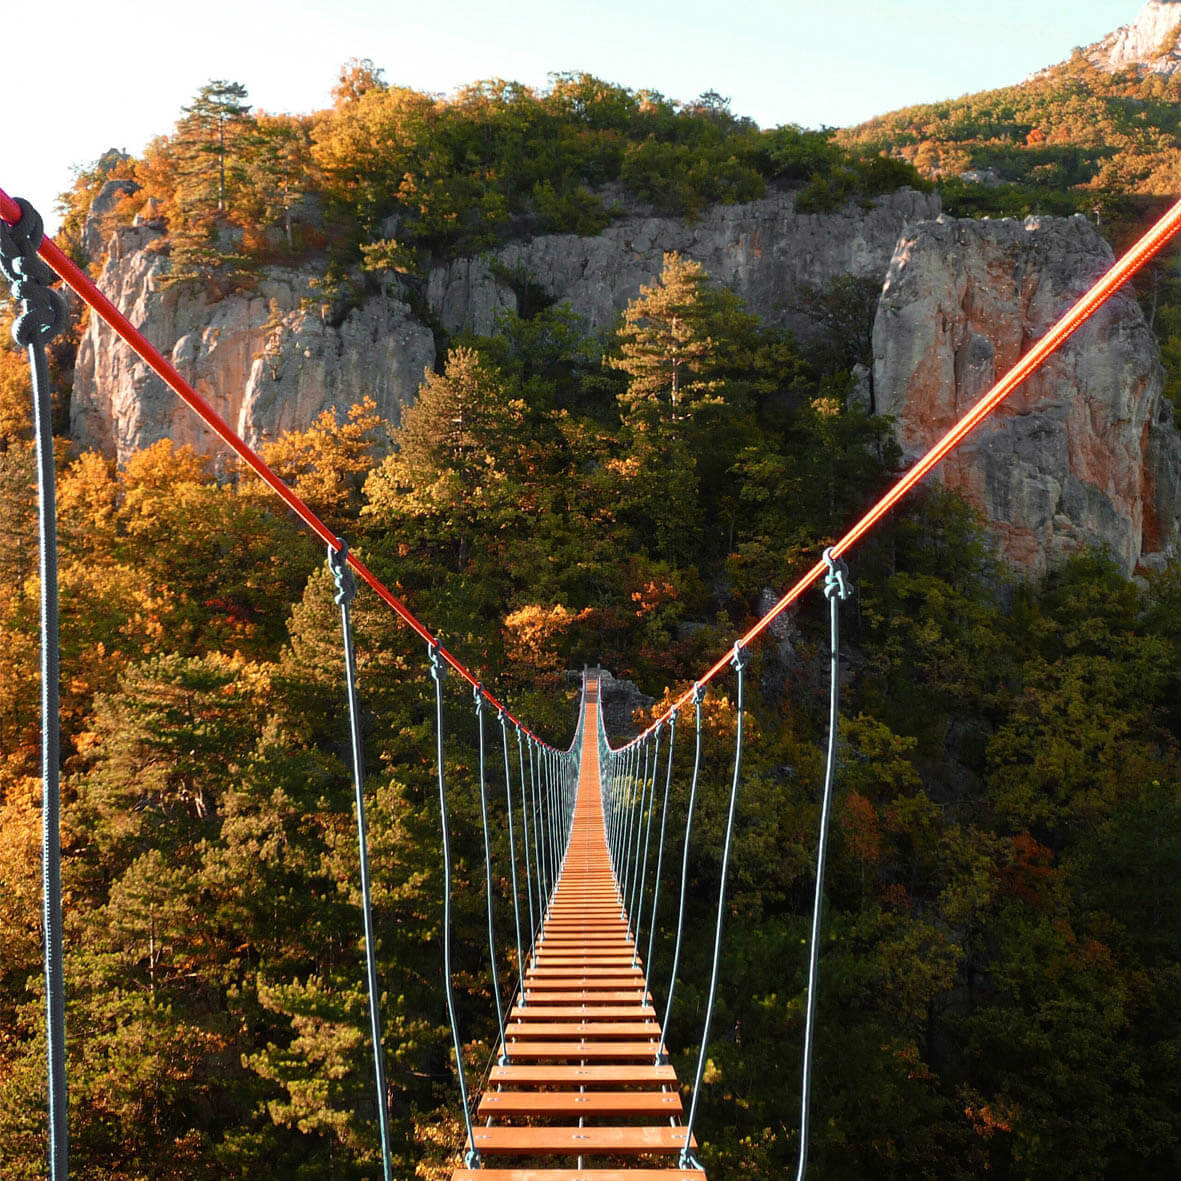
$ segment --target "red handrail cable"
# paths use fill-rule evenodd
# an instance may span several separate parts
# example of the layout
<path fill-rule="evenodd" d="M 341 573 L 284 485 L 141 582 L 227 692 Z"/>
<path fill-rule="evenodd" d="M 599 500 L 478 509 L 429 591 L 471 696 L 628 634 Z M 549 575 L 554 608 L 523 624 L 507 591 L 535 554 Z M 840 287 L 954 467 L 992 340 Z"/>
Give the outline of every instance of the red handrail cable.
<path fill-rule="evenodd" d="M 1181 230 L 1181 204 L 1179 200 L 1089 289 L 1003 378 L 966 413 L 831 549 L 835 558 L 846 552 L 1031 374 Z M 44 239 L 39 254 L 259 476 L 324 543 L 336 546 L 336 538 L 310 509 L 222 419 L 50 238 Z M 746 647 L 826 572 L 826 563 L 818 560 L 736 644 Z M 428 629 L 350 551 L 348 565 L 428 644 L 438 644 Z M 691 699 L 694 686 L 689 687 L 634 741 L 638 741 Z M 0 216 L 11 224 L 20 218 L 20 209 L 0 188 Z M 481 683 L 455 656 L 440 647 L 440 655 L 475 688 Z M 724 654 L 694 684 L 706 685 L 730 664 L 731 652 Z M 500 702 L 481 688 L 488 701 L 525 730 Z"/>
<path fill-rule="evenodd" d="M 1018 385 L 1035 372 L 1088 318 L 1181 230 L 1181 201 L 1177 202 L 1087 291 L 984 397 L 979 400 L 854 526 L 831 547 L 834 558 L 844 554 L 1004 400 Z M 737 643 L 744 648 L 763 631 L 825 573 L 827 568 L 822 559 L 809 569 Z M 671 711 L 680 708 L 692 698 L 692 685 L 675 700 L 668 710 L 633 741 L 639 741 L 666 718 Z M 707 684 L 730 664 L 731 652 L 724 654 L 695 684 Z"/>
<path fill-rule="evenodd" d="M 42 242 L 38 254 L 155 372 L 275 493 L 302 522 L 326 545 L 338 549 L 338 539 L 309 507 L 240 437 L 159 351 L 98 288 L 90 278 L 47 235 Z M 478 687 L 487 701 L 531 737 L 536 737 L 495 697 L 484 689 L 478 678 L 455 656 L 440 644 L 437 639 L 403 602 L 388 589 L 350 550 L 347 554 L 348 565 L 427 644 L 438 649 L 442 658 L 474 688 Z M 20 207 L 0 187 L 0 218 L 14 225 L 21 217 Z"/>

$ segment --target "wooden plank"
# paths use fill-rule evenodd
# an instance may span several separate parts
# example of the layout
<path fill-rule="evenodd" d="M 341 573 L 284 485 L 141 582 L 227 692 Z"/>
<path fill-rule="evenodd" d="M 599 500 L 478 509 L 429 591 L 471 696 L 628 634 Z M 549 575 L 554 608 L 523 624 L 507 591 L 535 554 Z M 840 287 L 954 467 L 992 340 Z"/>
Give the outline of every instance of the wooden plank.
<path fill-rule="evenodd" d="M 514 1006 L 509 1013 L 510 1021 L 545 1021 L 554 1020 L 609 1021 L 638 1018 L 656 1021 L 657 1015 L 655 1008 L 637 1003 L 632 1005 L 600 1005 L 583 1003 L 554 1006 L 541 1006 L 534 1004 L 526 1007 Z"/>
<path fill-rule="evenodd" d="M 651 1087 L 677 1084 L 675 1069 L 670 1065 L 653 1066 L 650 1062 L 646 1065 L 623 1064 L 605 1065 L 600 1064 L 570 1065 L 511 1064 L 504 1066 L 493 1066 L 490 1077 L 492 1082 L 498 1085 L 527 1086 L 644 1086 Z"/>
<path fill-rule="evenodd" d="M 526 988 L 525 998 L 527 1006 L 578 1003 L 604 1004 L 633 1002 L 642 1003 L 645 997 L 644 991 L 638 988 L 613 990 L 607 989 L 585 989 L 547 990 L 543 988 Z"/>
<path fill-rule="evenodd" d="M 506 1039 L 522 1038 L 563 1039 L 589 1038 L 596 1040 L 604 1040 L 657 1037 L 660 1031 L 655 1021 L 579 1022 L 551 1022 L 511 1023 L 505 1030 Z"/>
<path fill-rule="evenodd" d="M 486 1168 L 478 1170 L 458 1169 L 452 1175 L 452 1181 L 707 1181 L 703 1170 L 674 1168 L 610 1169 L 584 1168 L 580 1169 L 539 1168 Z"/>
<path fill-rule="evenodd" d="M 648 1115 L 676 1117 L 683 1113 L 680 1093 L 669 1091 L 634 1091 L 551 1092 L 499 1091 L 486 1091 L 480 1101 L 478 1113 L 481 1117 L 497 1118 L 528 1116 L 588 1116 Z"/>
<path fill-rule="evenodd" d="M 473 1128 L 473 1142 L 481 1153 L 507 1155 L 554 1154 L 601 1154 L 624 1155 L 669 1152 L 678 1152 L 685 1144 L 686 1133 L 684 1127 L 652 1126 L 621 1127 L 611 1126 L 567 1127 L 562 1126 L 488 1126 Z"/>
<path fill-rule="evenodd" d="M 616 1059 L 653 1060 L 659 1047 L 658 1040 L 638 1042 L 608 1042 L 600 1043 L 576 1041 L 556 1042 L 514 1040 L 505 1045 L 505 1052 L 514 1062 L 519 1061 L 551 1059 L 568 1059 L 591 1060 Z"/>

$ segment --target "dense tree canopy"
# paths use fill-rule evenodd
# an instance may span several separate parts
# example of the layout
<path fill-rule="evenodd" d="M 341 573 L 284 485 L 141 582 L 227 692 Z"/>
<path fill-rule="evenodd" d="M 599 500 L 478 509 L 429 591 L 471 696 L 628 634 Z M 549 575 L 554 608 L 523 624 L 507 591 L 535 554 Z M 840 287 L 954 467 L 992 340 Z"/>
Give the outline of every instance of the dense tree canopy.
<path fill-rule="evenodd" d="M 1081 553 L 1040 585 L 1006 572 L 971 509 L 930 487 L 852 554 L 857 597 L 846 607 L 841 761 L 824 936 L 811 1174 L 819 1178 L 1175 1177 L 1181 1106 L 1181 841 L 1181 572 L 1176 564 L 1128 581 L 1103 554 Z M 74 1175 L 86 1181 L 246 1177 L 368 1179 L 377 1161 L 337 605 L 322 553 L 251 480 L 164 441 L 115 466 L 60 447 L 68 1025 Z M 399 424 L 383 422 L 366 396 L 266 445 L 266 458 L 534 729 L 565 746 L 575 722 L 574 691 L 563 673 L 597 661 L 639 683 L 661 709 L 888 482 L 900 461 L 888 424 L 849 404 L 850 371 L 867 349 L 867 292 L 839 283 L 809 293 L 829 343 L 807 350 L 763 324 L 692 262 L 671 255 L 600 350 L 562 308 L 524 307 L 493 337 L 452 340 Z M 129 167 L 141 185 L 112 214 L 162 216 L 179 277 L 239 277 L 269 258 L 325 250 L 325 267 L 418 270 L 425 259 L 544 227 L 589 232 L 605 224 L 621 191 L 684 214 L 785 183 L 815 209 L 915 178 L 885 131 L 850 154 L 827 133 L 757 129 L 713 93 L 685 105 L 580 75 L 556 75 L 545 92 L 491 80 L 444 100 L 389 84 L 371 61 L 344 66 L 331 109 L 303 118 L 251 112 L 236 84 L 210 83 L 175 129 L 134 162 L 118 153 L 79 175 L 67 231 L 79 246 L 78 206 Z M 755 650 L 721 990 L 698 1133 L 711 1178 L 781 1178 L 794 1166 L 808 922 L 826 719 L 826 607 L 817 594 Z M 441 876 L 431 708 L 422 645 L 364 592 L 354 605 L 395 1175 L 444 1177 L 462 1141 L 440 983 Z M 23 358 L 0 349 L 0 1178 L 21 1181 L 44 1175 L 44 1114 L 38 867 L 37 579 Z M 448 764 L 455 854 L 456 968 L 465 1059 L 478 1077 L 494 1045 L 470 692 L 448 683 Z M 691 931 L 711 923 L 736 719 L 731 687 L 722 680 L 706 696 L 700 803 L 688 863 Z M 696 1048 L 709 947 L 690 939 L 667 1035 L 682 1079 Z M 493 777 L 493 877 L 502 929 L 508 929 L 509 866 L 499 765 Z M 666 996 L 672 912 L 661 910 L 649 978 Z M 1080 65 L 1046 86 L 1076 85 L 1078 132 L 1096 111 Z M 680 744 L 670 814 L 684 820 L 692 750 Z M 1180 334 L 1167 274 L 1153 307 L 1166 340 Z M 679 866 L 683 826 L 674 823 L 665 863 Z M 1004 144 L 1030 139 L 1022 107 Z"/>

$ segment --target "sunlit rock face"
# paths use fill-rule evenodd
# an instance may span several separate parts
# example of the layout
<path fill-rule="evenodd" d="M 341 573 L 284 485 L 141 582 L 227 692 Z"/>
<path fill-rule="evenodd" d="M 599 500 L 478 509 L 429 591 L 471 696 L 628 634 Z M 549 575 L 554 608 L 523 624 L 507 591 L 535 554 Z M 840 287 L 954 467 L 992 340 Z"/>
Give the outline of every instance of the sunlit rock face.
<path fill-rule="evenodd" d="M 884 282 L 873 333 L 874 372 L 860 370 L 856 403 L 892 416 L 903 450 L 912 458 L 925 450 L 1012 365 L 1111 262 L 1111 251 L 1086 219 L 958 220 L 939 217 L 937 197 L 905 191 L 830 214 L 797 214 L 792 193 L 710 210 L 693 222 L 630 214 L 596 236 L 550 235 L 508 244 L 493 255 L 456 260 L 431 271 L 424 295 L 445 328 L 495 332 L 499 312 L 518 309 L 523 284 L 573 308 L 589 333 L 607 328 L 642 286 L 656 281 L 665 251 L 678 250 L 735 290 L 766 323 L 813 331 L 796 293 L 850 274 Z M 1160 563 L 1178 548 L 1181 506 L 1181 443 L 1165 400 L 1156 343 L 1133 297 L 1122 292 L 936 473 L 981 508 L 1011 564 L 1036 577 L 1088 544 L 1107 548 L 1127 571 Z M 317 267 L 266 269 L 249 290 L 222 294 L 200 285 L 162 283 L 169 264 L 161 224 L 148 221 L 109 234 L 100 285 L 236 431 L 253 444 L 310 424 L 326 408 L 342 413 L 368 394 L 395 423 L 436 357 L 434 335 L 394 290 L 371 292 L 331 317 L 316 285 Z M 97 318 L 92 318 L 79 350 L 72 402 L 72 438 L 120 460 L 165 436 L 216 456 L 221 443 Z"/>
<path fill-rule="evenodd" d="M 1181 506 L 1181 448 L 1170 407 L 1161 397 L 1162 375 L 1155 340 L 1134 297 L 1122 290 L 937 469 L 936 477 L 981 508 L 1010 563 L 1039 576 L 1085 546 L 1105 547 L 1128 573 L 1176 550 Z M 916 226 L 899 240 L 884 283 L 874 327 L 873 397 L 877 412 L 893 416 L 904 454 L 911 459 L 927 451 L 1018 359 L 1112 263 L 1111 250 L 1084 217 L 978 220 L 942 218 Z"/>
<path fill-rule="evenodd" d="M 432 269 L 427 298 L 448 331 L 471 330 L 485 335 L 495 331 L 497 316 L 504 310 L 520 311 L 518 291 L 525 282 L 534 286 L 549 300 L 566 303 L 592 334 L 613 326 L 620 311 L 661 273 L 663 253 L 674 250 L 701 263 L 713 280 L 729 287 L 768 325 L 789 327 L 804 336 L 814 328 L 807 317 L 793 310 L 794 297 L 803 282 L 822 286 L 843 275 L 880 277 L 884 273 L 900 234 L 917 221 L 937 217 L 941 209 L 938 195 L 904 190 L 875 199 L 867 208 L 852 204 L 831 213 L 799 213 L 794 192 L 778 193 L 750 203 L 713 206 L 695 220 L 635 215 L 619 219 L 599 235 L 584 238 L 569 234 L 542 235 L 525 242 L 511 243 L 487 256 L 455 260 Z"/>
<path fill-rule="evenodd" d="M 436 359 L 433 335 L 398 298 L 373 294 L 336 320 L 327 319 L 310 270 L 275 268 L 262 272 L 253 288 L 221 296 L 200 284 L 161 285 L 169 263 L 158 246 L 159 226 L 119 228 L 111 239 L 99 286 L 238 434 L 254 445 L 292 429 L 308 427 L 322 411 L 335 408 L 339 415 L 368 395 L 375 399 L 380 413 L 396 423 L 404 405 L 413 400 L 425 370 Z M 79 445 L 96 448 L 122 462 L 134 451 L 166 437 L 210 455 L 225 454 L 214 433 L 94 315 L 79 347 L 71 406 L 71 436 Z"/>
<path fill-rule="evenodd" d="M 1181 0 L 1148 0 L 1133 22 L 1114 31 L 1085 51 L 1086 58 L 1098 68 L 1112 73 L 1135 66 L 1152 73 L 1172 74 L 1181 68 Z"/>

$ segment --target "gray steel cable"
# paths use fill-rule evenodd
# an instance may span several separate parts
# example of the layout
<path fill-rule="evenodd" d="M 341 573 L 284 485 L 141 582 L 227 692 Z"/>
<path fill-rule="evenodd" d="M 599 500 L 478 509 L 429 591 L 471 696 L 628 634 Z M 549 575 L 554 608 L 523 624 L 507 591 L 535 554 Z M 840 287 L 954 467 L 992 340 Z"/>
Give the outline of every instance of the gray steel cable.
<path fill-rule="evenodd" d="M 430 671 L 436 687 L 436 730 L 437 762 L 444 877 L 443 890 L 444 911 L 443 938 L 445 994 L 455 1053 L 460 1095 L 469 1147 L 464 1156 L 467 1168 L 479 1167 L 480 1155 L 475 1145 L 466 1084 L 466 1074 L 453 994 L 451 960 L 451 858 L 444 758 L 444 728 L 443 685 L 447 667 L 441 657 L 438 642 L 429 647 Z"/>
<path fill-rule="evenodd" d="M 383 1044 L 380 1017 L 380 997 L 376 961 L 376 940 L 372 915 L 371 888 L 364 795 L 364 764 L 350 607 L 357 590 L 355 579 L 347 563 L 348 547 L 343 538 L 337 538 L 337 547 L 328 547 L 328 564 L 336 585 L 335 601 L 340 607 L 345 667 L 345 676 L 350 728 L 350 738 L 359 852 L 367 980 L 378 1114 L 384 1178 L 388 1181 L 392 1178 Z"/>
<path fill-rule="evenodd" d="M 11 328 L 15 343 L 26 350 L 31 372 L 38 492 L 41 646 L 42 782 L 42 855 L 46 1040 L 48 1087 L 48 1162 L 51 1181 L 67 1181 L 69 1170 L 68 1101 L 65 1049 L 65 1006 L 60 824 L 60 669 L 58 572 L 55 479 L 50 383 L 45 347 L 65 323 L 66 309 L 62 296 L 48 286 L 58 277 L 36 254 L 44 236 L 41 217 L 27 201 L 17 198 L 22 217 L 11 227 L 0 218 L 0 270 L 11 285 L 13 298 L 22 306 Z"/>
<path fill-rule="evenodd" d="M 524 985 L 524 961 L 521 932 L 518 892 L 516 855 L 513 820 L 512 787 L 506 713 L 500 709 L 498 716 L 501 725 L 504 760 L 508 830 L 511 869 L 512 897 L 518 959 L 517 963 L 519 983 L 519 1002 L 523 1007 L 526 1003 Z"/>
<path fill-rule="evenodd" d="M 531 956 L 534 946 L 537 927 L 534 906 L 533 880 L 530 859 L 530 850 L 527 800 L 527 783 L 526 762 L 524 750 L 524 737 L 520 727 L 517 726 L 517 740 L 521 781 L 521 801 L 522 823 L 527 895 L 529 904 L 530 926 L 529 944 Z"/>
<path fill-rule="evenodd" d="M 847 598 L 851 589 L 847 579 L 847 569 L 843 561 L 834 559 L 830 548 L 824 551 L 823 558 L 828 567 L 823 591 L 830 604 L 830 684 L 829 727 L 825 776 L 818 841 L 817 866 L 810 946 L 802 1073 L 800 1133 L 797 1181 L 805 1180 L 808 1153 L 811 1082 L 819 953 L 823 903 L 823 890 L 833 787 L 835 777 L 839 712 L 839 602 Z"/>
<path fill-rule="evenodd" d="M 664 1019 L 661 1028 L 661 1042 L 655 1060 L 655 1065 L 662 1065 L 665 1059 L 665 1044 L 675 990 L 683 937 L 689 857 L 696 792 L 698 784 L 702 749 L 702 705 L 706 690 L 704 685 L 697 683 L 694 687 L 692 699 L 695 709 L 695 749 L 693 769 L 687 807 L 685 833 L 682 854 L 681 887 L 678 908 L 677 930 L 674 945 L 674 953 Z"/>
<path fill-rule="evenodd" d="M 484 693 L 481 685 L 477 684 L 473 689 L 474 706 L 479 734 L 478 745 L 479 779 L 483 840 L 485 853 L 487 917 L 491 979 L 496 1005 L 499 1036 L 503 1047 L 505 1025 L 499 977 L 497 968 L 493 907 L 492 857 L 488 818 L 484 721 Z"/>
<path fill-rule="evenodd" d="M 737 718 L 734 769 L 720 875 L 713 959 L 706 1011 L 689 1116 L 685 1128 L 685 1140 L 678 1159 L 680 1168 L 701 1167 L 690 1151 L 692 1131 L 698 1107 L 707 1052 L 719 971 L 724 912 L 725 890 L 735 817 L 743 747 L 744 727 L 743 714 L 745 669 L 749 660 L 749 652 L 736 643 L 731 663 L 737 672 L 736 706 Z"/>
<path fill-rule="evenodd" d="M 663 858 L 667 816 L 675 748 L 676 729 L 678 718 L 678 711 L 674 708 L 669 715 L 669 747 L 667 757 L 666 781 L 661 812 L 661 820 L 653 895 L 649 929 L 650 933 L 645 964 L 646 971 L 650 976 L 652 969 L 652 959 Z"/>
<path fill-rule="evenodd" d="M 655 794 L 655 786 L 659 764 L 662 725 L 658 724 L 654 730 L 652 768 L 650 780 L 646 785 L 646 797 L 647 801 L 643 855 L 636 881 L 632 911 L 634 915 L 635 939 L 633 945 L 633 968 L 637 963 L 644 890 L 650 843 Z"/>

